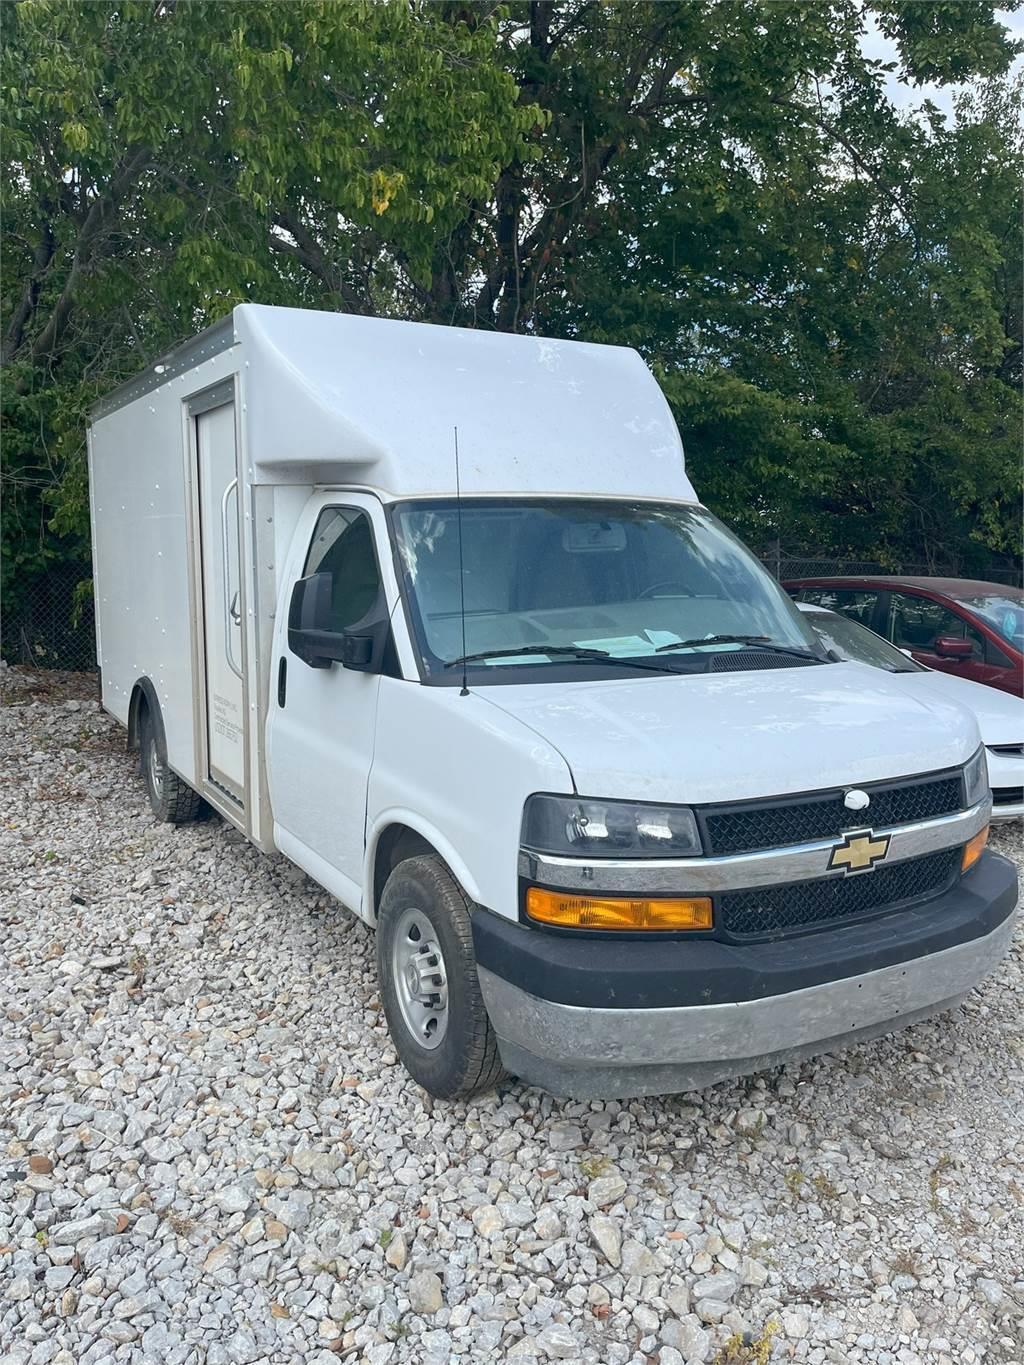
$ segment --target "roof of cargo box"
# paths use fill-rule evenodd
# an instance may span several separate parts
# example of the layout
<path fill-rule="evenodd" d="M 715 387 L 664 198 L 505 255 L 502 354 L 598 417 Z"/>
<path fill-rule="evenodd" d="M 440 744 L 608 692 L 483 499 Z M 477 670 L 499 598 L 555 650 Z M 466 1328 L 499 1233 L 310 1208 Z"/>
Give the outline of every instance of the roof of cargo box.
<path fill-rule="evenodd" d="M 233 337 L 244 373 L 244 429 L 252 481 L 260 483 L 368 484 L 396 497 L 455 492 L 454 431 L 457 427 L 463 494 L 517 492 L 624 495 L 694 501 L 677 428 L 659 385 L 637 352 L 627 348 L 364 317 L 341 313 L 244 304 L 233 310 Z"/>

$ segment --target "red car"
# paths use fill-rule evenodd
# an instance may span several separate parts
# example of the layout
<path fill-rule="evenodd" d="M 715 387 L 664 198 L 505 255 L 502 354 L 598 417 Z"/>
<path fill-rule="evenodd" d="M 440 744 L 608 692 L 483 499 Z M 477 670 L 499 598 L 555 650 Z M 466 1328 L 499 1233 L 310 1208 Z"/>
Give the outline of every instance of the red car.
<path fill-rule="evenodd" d="M 1024 694 L 1024 589 L 969 579 L 858 576 L 786 580 L 783 585 L 796 600 L 818 604 L 864 624 L 928 667 L 984 683 L 1018 696 Z"/>

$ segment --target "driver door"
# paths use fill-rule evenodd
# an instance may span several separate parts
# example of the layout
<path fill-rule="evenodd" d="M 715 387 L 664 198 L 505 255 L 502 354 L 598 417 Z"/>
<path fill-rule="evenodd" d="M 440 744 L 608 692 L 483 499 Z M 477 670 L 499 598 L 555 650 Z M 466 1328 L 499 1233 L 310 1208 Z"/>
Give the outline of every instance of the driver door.
<path fill-rule="evenodd" d="M 367 787 L 373 752 L 380 674 L 347 669 L 339 663 L 314 668 L 290 650 L 288 643 L 288 601 L 294 581 L 321 572 L 331 575 L 332 629 L 340 631 L 361 621 L 382 590 L 377 519 L 383 527 L 383 511 L 374 499 L 352 493 L 319 496 L 301 518 L 277 614 L 268 733 L 268 780 L 274 815 L 275 841 L 279 849 L 357 913 L 361 906 Z"/>
<path fill-rule="evenodd" d="M 983 635 L 950 609 L 932 600 L 893 590 L 890 596 L 888 636 L 897 647 L 908 650 L 916 661 L 938 671 L 980 682 L 989 682 L 993 671 L 986 666 L 986 642 Z M 972 646 L 972 655 L 968 658 L 953 658 L 937 653 L 935 646 L 936 639 L 943 636 L 969 640 Z"/>

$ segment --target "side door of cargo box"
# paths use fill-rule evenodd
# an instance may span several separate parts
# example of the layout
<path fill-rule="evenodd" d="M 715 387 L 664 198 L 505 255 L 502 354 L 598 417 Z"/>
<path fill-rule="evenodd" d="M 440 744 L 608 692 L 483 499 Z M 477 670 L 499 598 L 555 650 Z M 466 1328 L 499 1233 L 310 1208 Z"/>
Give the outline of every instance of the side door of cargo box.
<path fill-rule="evenodd" d="M 199 661 L 203 676 L 204 778 L 240 805 L 244 805 L 246 762 L 245 725 L 244 648 L 239 541 L 239 492 L 234 385 L 228 382 L 191 401 L 188 418 L 193 424 L 191 451 L 194 460 L 195 516 L 198 555 Z"/>

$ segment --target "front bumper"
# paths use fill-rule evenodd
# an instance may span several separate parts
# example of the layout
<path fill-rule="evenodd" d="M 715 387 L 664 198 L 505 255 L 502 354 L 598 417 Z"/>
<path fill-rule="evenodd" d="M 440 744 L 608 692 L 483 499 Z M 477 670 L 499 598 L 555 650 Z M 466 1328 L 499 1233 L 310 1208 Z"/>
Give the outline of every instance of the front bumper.
<path fill-rule="evenodd" d="M 863 922 L 749 945 L 659 937 L 658 942 L 552 934 L 480 911 L 474 917 L 474 938 L 481 986 L 505 1066 L 524 1080 L 571 1098 L 613 1098 L 688 1090 L 822 1052 L 906 1026 L 954 1004 L 993 970 L 1010 946 L 1017 900 L 1016 872 L 1009 860 L 988 852 L 951 891 L 915 907 Z"/>
<path fill-rule="evenodd" d="M 991 823 L 995 824 L 1019 820 L 1024 814 L 1024 798 L 1021 794 L 1023 789 L 1019 786 L 1015 788 L 993 788 L 993 801 L 991 817 Z"/>
<path fill-rule="evenodd" d="M 991 818 L 993 823 L 1017 820 L 1024 814 L 1024 757 L 1017 746 L 1010 746 L 1011 750 L 989 747 L 987 755 L 989 778 L 993 800 Z"/>

